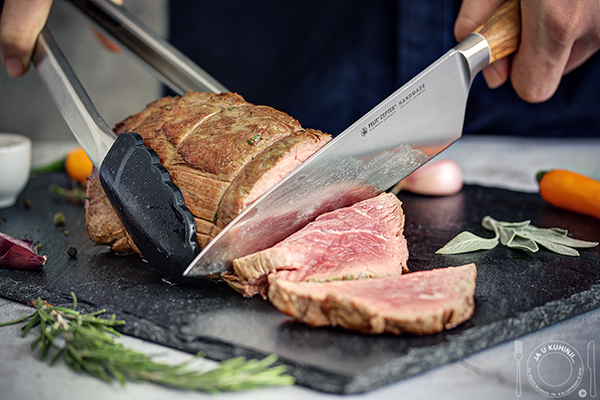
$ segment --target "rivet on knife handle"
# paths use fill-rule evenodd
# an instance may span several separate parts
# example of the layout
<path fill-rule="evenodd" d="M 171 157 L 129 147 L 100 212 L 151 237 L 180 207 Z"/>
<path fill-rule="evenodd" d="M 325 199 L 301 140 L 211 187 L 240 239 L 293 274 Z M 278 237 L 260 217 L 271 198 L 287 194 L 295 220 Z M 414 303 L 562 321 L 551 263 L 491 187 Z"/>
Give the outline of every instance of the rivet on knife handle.
<path fill-rule="evenodd" d="M 490 47 L 491 53 L 490 64 L 495 61 L 511 54 L 517 50 L 520 44 L 521 22 L 521 13 L 519 0 L 509 0 L 496 10 L 486 22 L 474 31 L 484 36 Z"/>

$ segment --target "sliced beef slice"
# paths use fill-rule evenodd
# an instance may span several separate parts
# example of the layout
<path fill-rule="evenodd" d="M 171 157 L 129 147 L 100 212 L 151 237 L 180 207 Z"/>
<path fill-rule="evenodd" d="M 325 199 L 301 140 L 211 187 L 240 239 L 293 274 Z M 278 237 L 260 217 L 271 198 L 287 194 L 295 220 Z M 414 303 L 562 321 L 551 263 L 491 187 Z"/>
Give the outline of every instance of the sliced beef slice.
<path fill-rule="evenodd" d="M 474 309 L 474 294 L 477 271 L 474 263 L 457 267 L 451 267 L 411 273 L 395 277 L 319 283 L 313 282 L 291 282 L 275 275 L 269 278 L 268 298 L 279 310 L 306 324 L 316 327 L 325 326 L 340 327 L 365 333 L 374 334 L 386 333 L 399 334 L 405 333 L 421 335 L 437 333 L 445 329 L 450 329 L 466 321 L 472 316 Z"/>
<path fill-rule="evenodd" d="M 186 205 L 195 217 L 197 228 L 197 241 L 202 249 L 229 221 L 299 164 L 329 141 L 331 137 L 319 131 L 303 129 L 297 120 L 284 113 L 270 107 L 251 104 L 235 93 L 208 93 L 190 92 L 181 97 L 166 97 L 149 104 L 146 109 L 118 124 L 115 129 L 116 134 L 133 131 L 141 134 L 145 145 L 156 151 L 163 166 L 169 171 L 172 181 L 181 191 Z M 86 206 L 86 217 L 89 237 L 97 243 L 111 245 L 115 251 L 129 252 L 135 248 L 109 202 L 100 184 L 97 171 L 93 171 L 88 183 L 88 200 Z"/>
<path fill-rule="evenodd" d="M 267 278 L 270 274 L 289 281 L 324 281 L 356 279 L 399 275 L 407 270 L 408 251 L 406 241 L 403 235 L 404 215 L 401 208 L 401 203 L 394 194 L 384 193 L 376 197 L 359 202 L 354 205 L 323 214 L 307 226 L 270 248 L 233 261 L 233 272 L 224 274 L 223 278 L 233 287 L 247 296 L 252 296 L 258 293 L 266 297 L 268 283 Z"/>

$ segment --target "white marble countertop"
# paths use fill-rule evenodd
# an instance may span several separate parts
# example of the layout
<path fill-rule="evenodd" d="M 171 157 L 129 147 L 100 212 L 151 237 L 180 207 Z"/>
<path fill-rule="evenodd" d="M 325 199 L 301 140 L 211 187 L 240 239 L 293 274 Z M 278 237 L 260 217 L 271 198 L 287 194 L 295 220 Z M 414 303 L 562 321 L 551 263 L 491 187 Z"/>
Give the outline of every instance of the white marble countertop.
<path fill-rule="evenodd" d="M 187 399 L 218 398 L 227 399 L 367 399 L 398 398 L 423 399 L 516 399 L 516 362 L 514 356 L 514 342 L 507 342 L 419 375 L 363 394 L 343 396 L 327 394 L 296 386 L 212 395 L 170 389 L 150 384 L 128 383 L 124 388 L 117 383 L 108 384 L 85 375 L 73 373 L 62 361 L 52 367 L 39 360 L 39 355 L 31 353 L 29 346 L 33 340 L 33 336 L 23 339 L 20 334 L 20 326 L 0 327 L 0 396 L 1 400 L 60 399 Z M 600 179 L 600 139 L 546 139 L 469 136 L 459 141 L 438 157 L 455 159 L 463 169 L 465 183 L 536 192 L 535 173 L 542 169 L 567 168 Z M 536 349 L 551 341 L 561 341 L 582 357 L 584 365 L 582 380 L 574 391 L 564 398 L 572 399 L 593 397 L 591 372 L 585 367 L 587 347 L 592 340 L 596 349 L 596 370 L 600 369 L 600 308 L 521 337 L 524 357 L 521 364 L 521 399 L 541 399 L 549 397 L 536 392 L 527 379 L 525 368 L 527 360 L 535 355 Z M 125 344 L 174 361 L 187 359 L 189 355 L 131 337 L 122 337 Z M 48 155 L 67 150 L 73 142 L 50 143 L 34 142 L 34 162 L 41 164 L 49 159 Z M 28 307 L 0 298 L 0 321 L 8 321 L 31 313 Z M 565 364 L 559 360 L 545 364 L 557 369 L 557 377 L 566 376 Z M 555 385 L 560 390 L 561 381 Z"/>

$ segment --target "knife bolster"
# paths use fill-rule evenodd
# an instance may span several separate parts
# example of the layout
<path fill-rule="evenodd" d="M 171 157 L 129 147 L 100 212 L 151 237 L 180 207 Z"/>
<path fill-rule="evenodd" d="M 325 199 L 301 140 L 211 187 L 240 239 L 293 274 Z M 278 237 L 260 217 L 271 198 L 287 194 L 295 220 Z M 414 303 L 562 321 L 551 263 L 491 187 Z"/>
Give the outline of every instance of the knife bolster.
<path fill-rule="evenodd" d="M 454 50 L 461 53 L 465 58 L 469 67 L 471 80 L 471 83 L 478 72 L 479 72 L 484 68 L 489 65 L 491 57 L 491 53 L 489 45 L 486 39 L 481 34 L 473 33 L 466 38 L 453 48 Z"/>

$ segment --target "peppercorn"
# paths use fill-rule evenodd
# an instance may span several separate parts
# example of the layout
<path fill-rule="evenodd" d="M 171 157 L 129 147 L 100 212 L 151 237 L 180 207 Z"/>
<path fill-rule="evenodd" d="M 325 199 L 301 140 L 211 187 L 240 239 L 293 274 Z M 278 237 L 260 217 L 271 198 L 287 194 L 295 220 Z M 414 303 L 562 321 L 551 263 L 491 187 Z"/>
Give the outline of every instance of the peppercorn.
<path fill-rule="evenodd" d="M 70 246 L 67 251 L 67 255 L 68 254 L 70 258 L 76 258 L 78 252 L 76 247 Z"/>

